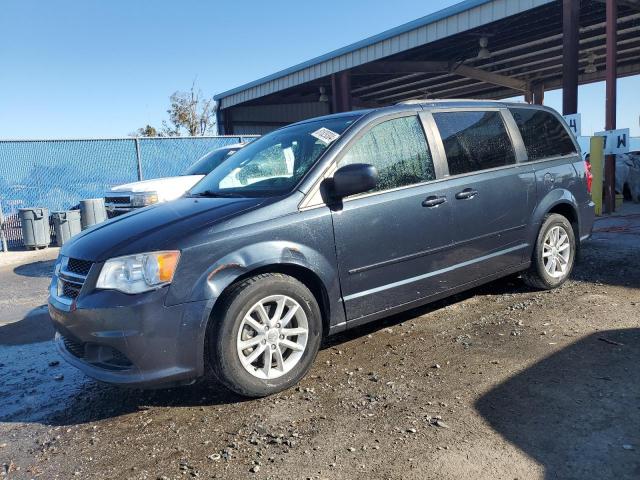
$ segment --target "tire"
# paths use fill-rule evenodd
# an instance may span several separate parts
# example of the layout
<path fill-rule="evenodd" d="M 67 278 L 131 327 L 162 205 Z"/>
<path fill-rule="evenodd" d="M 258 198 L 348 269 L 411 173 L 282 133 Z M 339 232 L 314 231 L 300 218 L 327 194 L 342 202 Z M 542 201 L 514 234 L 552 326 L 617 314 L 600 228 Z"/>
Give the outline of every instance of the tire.
<path fill-rule="evenodd" d="M 258 275 L 239 282 L 225 294 L 210 320 L 208 340 L 209 363 L 215 377 L 229 389 L 241 395 L 249 397 L 263 397 L 286 389 L 298 383 L 305 375 L 316 357 L 322 338 L 322 322 L 320 309 L 314 296 L 306 286 L 292 277 L 276 273 Z M 246 344 L 253 344 L 245 349 L 240 348 Z"/>
<path fill-rule="evenodd" d="M 575 235 L 572 225 L 564 216 L 557 214 L 549 214 L 545 218 L 538 234 L 532 258 L 532 265 L 522 276 L 525 283 L 532 288 L 548 290 L 561 286 L 569 277 L 575 263 L 577 253 Z M 566 234 L 566 240 L 560 244 L 558 240 L 554 245 L 553 232 L 560 232 L 558 239 L 562 239 Z M 556 262 L 555 268 L 547 262 L 555 258 Z M 568 245 L 569 253 L 565 255 L 564 245 Z M 564 270 L 562 270 L 564 261 L 566 261 Z"/>

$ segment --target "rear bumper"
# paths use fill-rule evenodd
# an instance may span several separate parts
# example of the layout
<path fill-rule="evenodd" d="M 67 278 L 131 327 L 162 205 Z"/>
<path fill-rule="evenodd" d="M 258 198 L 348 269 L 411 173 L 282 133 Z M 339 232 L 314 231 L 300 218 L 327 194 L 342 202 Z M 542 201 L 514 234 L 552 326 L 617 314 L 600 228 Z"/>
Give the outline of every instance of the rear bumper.
<path fill-rule="evenodd" d="M 56 331 L 55 341 L 59 352 L 65 360 L 92 378 L 109 383 L 141 387 L 191 382 L 204 373 L 204 341 L 208 312 L 207 301 L 186 303 L 168 307 L 164 306 L 165 288 L 139 295 L 128 295 L 112 291 L 100 291 L 81 297 L 70 305 L 59 302 L 53 294 L 49 299 L 49 312 Z"/>
<path fill-rule="evenodd" d="M 580 242 L 587 240 L 591 235 L 595 219 L 595 203 L 591 200 L 581 208 L 579 214 L 580 215 L 579 222 L 580 231 L 579 234 L 579 238 Z"/>

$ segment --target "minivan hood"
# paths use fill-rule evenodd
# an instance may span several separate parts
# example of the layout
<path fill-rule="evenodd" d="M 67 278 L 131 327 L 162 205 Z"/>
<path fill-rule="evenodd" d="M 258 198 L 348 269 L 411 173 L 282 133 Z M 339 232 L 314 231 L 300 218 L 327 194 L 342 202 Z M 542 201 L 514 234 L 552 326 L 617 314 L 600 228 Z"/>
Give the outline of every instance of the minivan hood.
<path fill-rule="evenodd" d="M 265 198 L 222 198 L 184 197 L 171 202 L 157 204 L 133 211 L 127 215 L 119 216 L 88 229 L 65 243 L 61 251 L 62 255 L 96 262 L 119 256 L 158 250 L 174 247 L 178 239 L 182 238 L 193 230 L 209 226 L 258 206 L 265 202 Z"/>
<path fill-rule="evenodd" d="M 187 175 L 181 176 L 159 178 L 129 183 L 113 187 L 108 191 L 111 193 L 132 193 L 157 192 L 160 201 L 167 201 L 175 199 L 182 195 L 204 177 L 204 175 Z"/>

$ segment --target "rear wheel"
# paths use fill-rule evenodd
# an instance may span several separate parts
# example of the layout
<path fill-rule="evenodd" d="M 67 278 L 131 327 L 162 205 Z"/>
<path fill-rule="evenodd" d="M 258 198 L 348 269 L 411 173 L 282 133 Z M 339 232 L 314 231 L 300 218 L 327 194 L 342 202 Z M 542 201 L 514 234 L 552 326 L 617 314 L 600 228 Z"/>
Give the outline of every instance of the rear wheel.
<path fill-rule="evenodd" d="M 285 389 L 297 383 L 308 371 L 319 349 L 322 330 L 321 316 L 317 302 L 307 287 L 293 278 L 282 274 L 262 274 L 243 281 L 234 286 L 223 299 L 213 318 L 209 338 L 209 360 L 215 374 L 228 388 L 242 395 L 255 397 L 268 395 Z"/>
<path fill-rule="evenodd" d="M 528 286 L 540 289 L 551 289 L 559 287 L 569 278 L 575 262 L 576 244 L 574 232 L 571 224 L 564 216 L 557 214 L 550 214 L 545 218 L 538 235 L 532 259 L 532 264 L 529 270 L 523 274 L 523 279 Z"/>

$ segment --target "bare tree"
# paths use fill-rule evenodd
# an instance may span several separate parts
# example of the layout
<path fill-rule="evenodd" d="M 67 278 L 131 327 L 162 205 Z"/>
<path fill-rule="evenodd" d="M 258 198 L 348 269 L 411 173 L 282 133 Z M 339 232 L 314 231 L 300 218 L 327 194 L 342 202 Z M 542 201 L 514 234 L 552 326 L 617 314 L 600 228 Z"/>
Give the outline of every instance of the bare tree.
<path fill-rule="evenodd" d="M 149 125 L 139 129 L 131 135 L 148 137 L 161 136 L 179 136 L 184 134 L 192 136 L 202 136 L 214 132 L 216 123 L 215 101 L 209 97 L 205 97 L 194 81 L 189 91 L 176 91 L 170 97 L 170 108 L 166 111 L 169 115 L 169 121 L 163 121 L 161 131 Z"/>
<path fill-rule="evenodd" d="M 170 98 L 170 108 L 166 111 L 169 115 L 169 124 L 163 121 L 163 130 L 166 135 L 181 135 L 183 131 L 192 136 L 201 136 L 212 132 L 215 126 L 215 103 L 213 98 L 204 97 L 201 90 L 195 86 L 195 80 L 188 92 L 178 91 L 172 94 Z"/>

